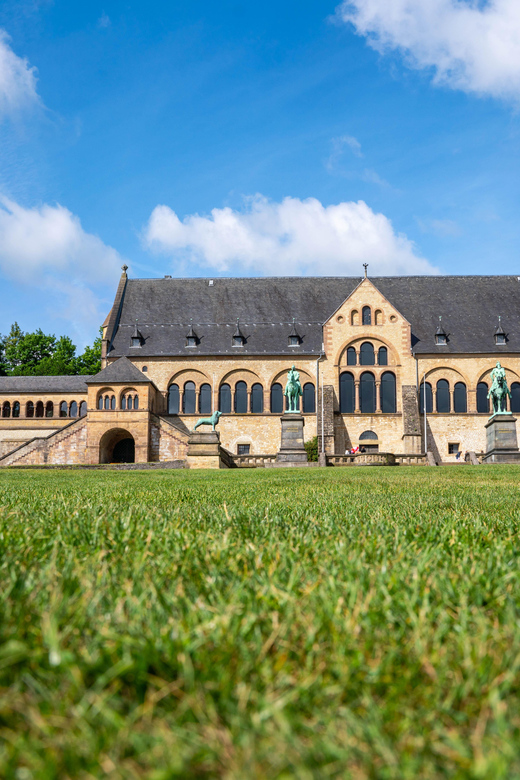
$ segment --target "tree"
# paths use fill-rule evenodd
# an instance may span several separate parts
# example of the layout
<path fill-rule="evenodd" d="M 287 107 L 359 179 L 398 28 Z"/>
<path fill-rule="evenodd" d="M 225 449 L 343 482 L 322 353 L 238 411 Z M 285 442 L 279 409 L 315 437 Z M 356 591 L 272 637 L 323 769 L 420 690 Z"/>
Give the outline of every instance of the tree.
<path fill-rule="evenodd" d="M 88 346 L 85 349 L 84 353 L 77 358 L 76 363 L 76 373 L 83 375 L 93 375 L 99 372 L 101 369 L 102 328 L 100 328 L 98 337 L 95 340 L 92 347 Z"/>
<path fill-rule="evenodd" d="M 0 336 L 0 376 L 6 376 L 7 372 L 7 365 L 5 357 L 5 337 Z"/>

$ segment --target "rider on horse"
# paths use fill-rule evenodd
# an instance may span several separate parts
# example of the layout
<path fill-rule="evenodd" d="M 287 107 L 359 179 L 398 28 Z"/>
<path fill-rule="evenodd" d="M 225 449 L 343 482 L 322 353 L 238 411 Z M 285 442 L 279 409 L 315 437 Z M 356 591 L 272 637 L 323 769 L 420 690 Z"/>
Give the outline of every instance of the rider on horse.
<path fill-rule="evenodd" d="M 298 412 L 299 398 L 303 393 L 300 381 L 299 373 L 293 365 L 288 374 L 287 382 L 285 387 L 284 394 L 288 399 L 289 405 L 288 412 Z"/>
<path fill-rule="evenodd" d="M 491 398 L 493 406 L 493 414 L 507 413 L 507 395 L 511 399 L 511 394 L 507 384 L 505 369 L 501 366 L 500 362 L 497 362 L 496 366 L 491 372 L 492 385 L 488 393 L 488 398 Z"/>

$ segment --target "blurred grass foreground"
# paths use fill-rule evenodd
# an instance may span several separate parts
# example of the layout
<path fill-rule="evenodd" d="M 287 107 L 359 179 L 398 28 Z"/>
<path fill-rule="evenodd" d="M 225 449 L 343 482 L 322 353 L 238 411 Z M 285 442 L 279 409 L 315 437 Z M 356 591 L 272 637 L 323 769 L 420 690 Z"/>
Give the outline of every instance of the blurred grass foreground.
<path fill-rule="evenodd" d="M 494 778 L 520 778 L 520 467 L 251 470 L 212 472 L 0 472 L 1 611 L 0 636 L 0 777 L 17 780 L 57 778 L 263 778 Z"/>

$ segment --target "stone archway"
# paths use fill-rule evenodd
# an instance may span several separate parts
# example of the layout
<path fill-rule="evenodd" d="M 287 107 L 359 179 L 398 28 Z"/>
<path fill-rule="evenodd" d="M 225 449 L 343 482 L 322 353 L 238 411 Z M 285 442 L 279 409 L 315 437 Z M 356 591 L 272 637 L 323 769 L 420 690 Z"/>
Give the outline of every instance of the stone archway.
<path fill-rule="evenodd" d="M 119 428 L 114 428 L 104 433 L 99 442 L 99 463 L 135 463 L 135 441 L 133 437 L 127 430 Z"/>

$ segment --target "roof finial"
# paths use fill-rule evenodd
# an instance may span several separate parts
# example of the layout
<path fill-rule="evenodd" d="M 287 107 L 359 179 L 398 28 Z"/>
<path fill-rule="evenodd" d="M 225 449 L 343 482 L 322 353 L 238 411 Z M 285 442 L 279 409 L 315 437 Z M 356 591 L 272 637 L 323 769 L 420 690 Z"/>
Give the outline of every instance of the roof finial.
<path fill-rule="evenodd" d="M 128 267 L 125 263 L 123 266 L 121 266 L 122 271 L 126 274 L 127 269 L 128 271 Z"/>
<path fill-rule="evenodd" d="M 368 265 L 369 265 L 368 263 L 364 263 L 363 265 L 364 269 L 364 275 L 366 279 L 367 277 L 367 273 Z"/>

